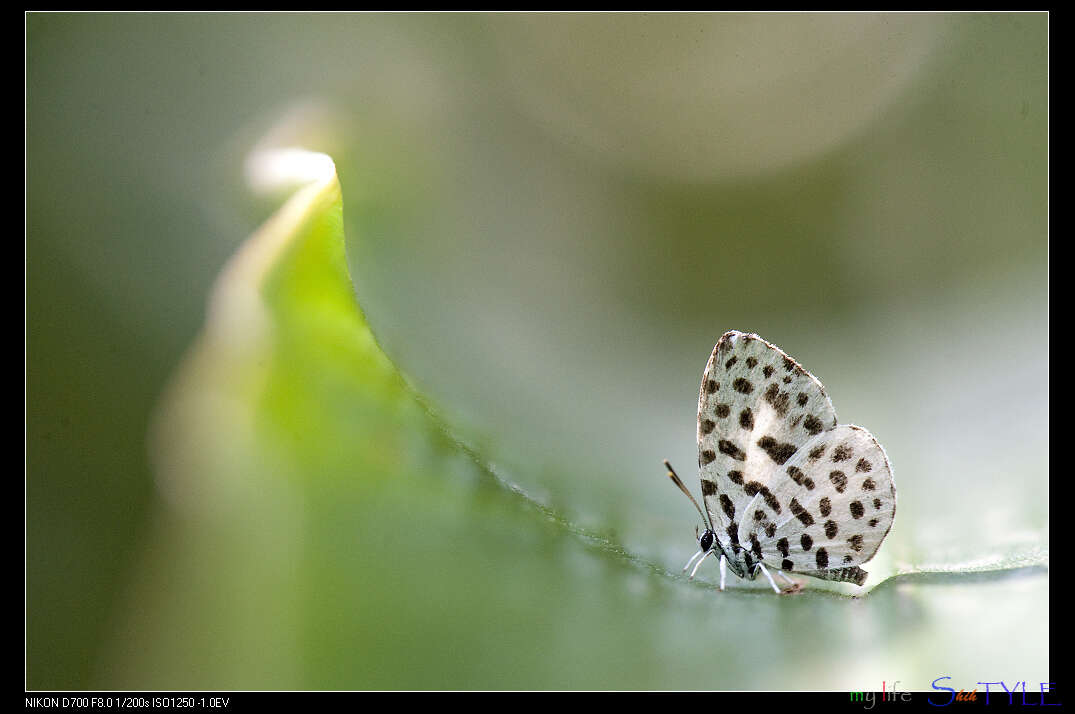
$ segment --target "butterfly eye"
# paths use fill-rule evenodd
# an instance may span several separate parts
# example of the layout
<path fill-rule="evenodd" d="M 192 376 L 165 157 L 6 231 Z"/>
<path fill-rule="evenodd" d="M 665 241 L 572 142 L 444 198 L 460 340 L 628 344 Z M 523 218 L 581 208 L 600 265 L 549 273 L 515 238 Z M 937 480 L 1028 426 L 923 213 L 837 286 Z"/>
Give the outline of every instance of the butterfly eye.
<path fill-rule="evenodd" d="M 709 551 L 712 548 L 715 536 L 713 531 L 707 529 L 702 535 L 699 541 L 700 548 L 705 552 Z"/>

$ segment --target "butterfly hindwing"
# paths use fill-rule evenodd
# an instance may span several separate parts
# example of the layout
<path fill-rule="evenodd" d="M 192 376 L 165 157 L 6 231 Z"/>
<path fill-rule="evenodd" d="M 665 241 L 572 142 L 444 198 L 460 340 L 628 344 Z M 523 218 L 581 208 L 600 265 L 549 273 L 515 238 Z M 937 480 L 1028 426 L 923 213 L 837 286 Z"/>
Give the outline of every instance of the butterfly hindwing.
<path fill-rule="evenodd" d="M 772 534 L 757 532 L 765 563 L 778 568 L 827 579 L 858 581 L 866 576 L 857 566 L 871 560 L 891 527 L 895 511 L 895 488 L 888 459 L 882 447 L 866 429 L 852 425 L 840 425 L 811 439 L 782 466 L 772 489 L 775 498 L 788 508 L 776 520 Z"/>

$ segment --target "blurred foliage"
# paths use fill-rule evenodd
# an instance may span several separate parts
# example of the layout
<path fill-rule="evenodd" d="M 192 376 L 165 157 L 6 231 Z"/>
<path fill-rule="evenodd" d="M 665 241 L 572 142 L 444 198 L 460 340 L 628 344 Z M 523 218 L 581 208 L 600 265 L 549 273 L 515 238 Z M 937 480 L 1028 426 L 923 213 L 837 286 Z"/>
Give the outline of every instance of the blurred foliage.
<path fill-rule="evenodd" d="M 893 679 L 918 690 L 944 674 L 971 686 L 986 673 L 1048 681 L 1046 197 L 1047 18 L 1044 14 L 892 15 L 30 15 L 28 19 L 27 398 L 27 674 L 29 687 L 234 688 L 604 688 L 865 689 Z M 693 511 L 662 477 L 661 457 L 690 471 L 698 379 L 716 337 L 731 328 L 755 331 L 784 348 L 825 382 L 842 422 L 865 424 L 884 443 L 894 467 L 900 503 L 894 528 L 870 570 L 869 591 L 810 581 L 802 595 L 778 598 L 755 582 L 718 594 L 677 574 L 692 550 Z M 237 177 L 253 147 L 291 143 L 331 153 L 341 178 L 249 202 Z M 285 205 L 240 248 L 216 281 L 205 325 L 190 351 L 213 275 L 267 211 Z"/>

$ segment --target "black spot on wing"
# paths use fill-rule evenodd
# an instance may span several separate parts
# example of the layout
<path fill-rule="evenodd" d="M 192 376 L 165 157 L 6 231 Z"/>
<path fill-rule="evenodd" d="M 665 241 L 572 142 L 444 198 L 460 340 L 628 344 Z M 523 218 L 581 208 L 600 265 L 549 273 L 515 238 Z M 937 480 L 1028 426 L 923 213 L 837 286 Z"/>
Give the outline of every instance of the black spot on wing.
<path fill-rule="evenodd" d="M 847 582 L 851 582 L 861 586 L 865 581 L 868 576 L 868 573 L 857 566 L 840 569 L 839 576 L 839 580 Z"/>
<path fill-rule="evenodd" d="M 762 557 L 762 552 L 760 543 L 755 534 L 752 533 L 750 539 L 751 537 L 751 552 L 760 560 Z"/>
<path fill-rule="evenodd" d="M 822 422 L 813 415 L 808 415 L 803 423 L 803 428 L 812 435 L 818 434 L 823 428 Z M 823 451 L 823 447 L 820 447 Z"/>
<path fill-rule="evenodd" d="M 768 507 L 777 514 L 781 513 L 781 506 L 778 499 L 771 492 L 767 487 L 763 486 L 760 491 Z"/>
<path fill-rule="evenodd" d="M 779 442 L 771 436 L 764 436 L 756 443 L 761 449 L 767 453 L 772 460 L 779 465 L 782 465 L 795 453 L 796 449 L 795 444 Z"/>
<path fill-rule="evenodd" d="M 735 379 L 732 385 L 734 390 L 742 394 L 749 394 L 753 392 L 754 388 L 752 383 L 741 377 Z"/>
<path fill-rule="evenodd" d="M 703 478 L 701 481 L 701 486 L 703 497 L 711 496 L 718 493 L 718 488 L 715 482 Z"/>
<path fill-rule="evenodd" d="M 769 385 L 763 396 L 766 401 L 771 405 L 780 417 L 786 416 L 788 409 L 790 399 L 788 393 L 780 391 L 777 385 L 774 383 Z"/>
<path fill-rule="evenodd" d="M 726 532 L 732 545 L 737 548 L 739 546 L 738 533 L 738 523 L 733 521 L 727 528 Z"/>
<path fill-rule="evenodd" d="M 740 412 L 739 421 L 741 427 L 747 430 L 752 430 L 754 426 L 754 421 L 752 411 L 749 407 Z"/>
<path fill-rule="evenodd" d="M 831 471 L 829 477 L 838 493 L 843 493 L 847 484 L 847 479 L 844 473 L 840 471 Z"/>
<path fill-rule="evenodd" d="M 787 558 L 789 555 L 789 544 L 786 537 L 781 539 L 776 543 L 778 551 L 783 557 Z"/>
<path fill-rule="evenodd" d="M 718 444 L 718 449 L 723 453 L 736 460 L 745 461 L 746 455 L 739 447 L 729 440 L 720 440 Z"/>
<path fill-rule="evenodd" d="M 810 490 L 814 490 L 815 484 L 812 479 L 806 476 L 801 470 L 794 466 L 792 466 L 787 468 L 787 472 L 790 478 L 798 484 Z"/>
<path fill-rule="evenodd" d="M 813 524 L 814 520 L 812 516 L 797 500 L 793 498 L 790 504 L 790 509 L 793 515 L 799 519 L 805 526 L 809 526 Z"/>

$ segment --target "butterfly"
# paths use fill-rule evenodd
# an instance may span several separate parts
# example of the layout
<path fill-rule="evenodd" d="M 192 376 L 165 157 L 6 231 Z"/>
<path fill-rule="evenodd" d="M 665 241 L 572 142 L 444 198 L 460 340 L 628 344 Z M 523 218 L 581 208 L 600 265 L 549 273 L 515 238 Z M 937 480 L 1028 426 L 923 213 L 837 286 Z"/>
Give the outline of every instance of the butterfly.
<path fill-rule="evenodd" d="M 697 434 L 703 510 L 666 460 L 669 479 L 690 499 L 702 518 L 704 530 L 696 533 L 699 549 L 683 569 L 691 568 L 690 579 L 709 555 L 719 555 L 720 589 L 724 591 L 727 567 L 739 577 L 753 580 L 762 573 L 776 592 L 780 592 L 769 569 L 797 589 L 798 584 L 784 573 L 863 585 L 869 573 L 858 567 L 874 556 L 894 522 L 896 494 L 890 463 L 882 446 L 864 427 L 838 424 L 835 411 L 822 383 L 781 350 L 752 332 L 729 331 L 719 339 L 705 368 L 699 394 Z"/>

